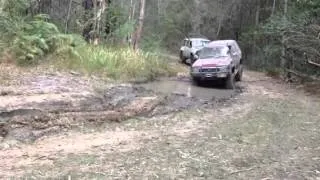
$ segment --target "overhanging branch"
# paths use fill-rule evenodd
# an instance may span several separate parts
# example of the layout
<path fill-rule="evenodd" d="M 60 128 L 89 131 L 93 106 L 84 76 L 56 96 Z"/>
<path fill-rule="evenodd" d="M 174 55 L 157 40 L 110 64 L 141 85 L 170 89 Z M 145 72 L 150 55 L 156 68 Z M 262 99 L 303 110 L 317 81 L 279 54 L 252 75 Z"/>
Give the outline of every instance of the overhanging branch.
<path fill-rule="evenodd" d="M 309 60 L 306 62 L 319 68 L 320 68 L 320 64 L 316 63 L 312 61 Z"/>

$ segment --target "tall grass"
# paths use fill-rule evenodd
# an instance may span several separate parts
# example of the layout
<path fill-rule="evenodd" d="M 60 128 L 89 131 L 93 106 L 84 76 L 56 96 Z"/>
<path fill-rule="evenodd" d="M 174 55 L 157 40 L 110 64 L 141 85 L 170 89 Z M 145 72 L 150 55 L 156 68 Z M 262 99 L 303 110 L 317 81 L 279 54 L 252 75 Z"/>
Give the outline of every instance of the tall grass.
<path fill-rule="evenodd" d="M 120 80 L 152 80 L 160 76 L 168 76 L 175 75 L 176 71 L 174 65 L 168 63 L 168 61 L 156 55 L 147 52 L 139 51 L 135 51 L 130 48 L 117 48 L 113 47 L 93 46 L 86 45 L 76 49 L 77 51 L 76 56 L 74 56 L 67 58 L 60 59 L 61 64 L 69 68 L 74 69 L 83 70 L 90 73 L 94 73 L 96 72 L 107 75 L 110 78 Z"/>

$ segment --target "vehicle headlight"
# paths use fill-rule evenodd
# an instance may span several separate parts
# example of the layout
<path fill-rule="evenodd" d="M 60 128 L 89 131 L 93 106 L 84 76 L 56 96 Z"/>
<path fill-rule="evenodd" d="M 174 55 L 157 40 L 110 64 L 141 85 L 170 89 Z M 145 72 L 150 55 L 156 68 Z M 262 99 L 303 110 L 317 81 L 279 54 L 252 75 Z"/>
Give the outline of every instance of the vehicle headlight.
<path fill-rule="evenodd" d="M 219 66 L 219 71 L 222 72 L 228 72 L 230 68 L 229 66 L 221 66 L 220 68 Z"/>
<path fill-rule="evenodd" d="M 192 72 L 196 73 L 200 72 L 200 67 L 192 67 Z"/>

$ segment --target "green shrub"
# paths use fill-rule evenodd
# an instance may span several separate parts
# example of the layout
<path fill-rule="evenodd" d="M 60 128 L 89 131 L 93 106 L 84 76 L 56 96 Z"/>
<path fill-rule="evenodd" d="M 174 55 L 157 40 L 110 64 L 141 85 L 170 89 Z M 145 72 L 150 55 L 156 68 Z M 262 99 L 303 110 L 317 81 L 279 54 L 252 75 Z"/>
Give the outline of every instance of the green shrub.
<path fill-rule="evenodd" d="M 38 63 L 39 60 L 44 59 L 45 56 L 52 53 L 70 53 L 76 54 L 74 48 L 79 45 L 85 44 L 83 39 L 78 37 L 80 36 L 61 34 L 57 26 L 52 23 L 48 22 L 49 18 L 48 15 L 41 14 L 33 17 L 25 16 L 25 10 L 28 6 L 28 1 L 22 0 L 18 0 L 14 2 L 5 1 L 4 7 L 0 14 L 0 32 L 2 36 L 0 38 L 0 52 L 9 51 L 14 55 L 17 63 L 22 65 L 26 65 Z"/>
<path fill-rule="evenodd" d="M 97 46 L 88 46 L 80 35 L 65 34 L 61 33 L 56 25 L 49 22 L 49 16 L 42 14 L 32 17 L 26 15 L 24 11 L 29 5 L 28 0 L 24 0 L 10 1 L 6 0 L 4 6 L 0 12 L 0 43 L 0 52 L 8 52 L 14 55 L 17 63 L 24 65 L 30 65 L 35 64 L 42 60 L 50 59 L 50 63 L 66 68 L 82 69 L 88 72 L 97 72 L 105 74 L 110 78 L 126 80 L 133 80 L 137 79 L 148 80 L 152 80 L 158 76 L 171 75 L 175 73 L 175 69 L 162 59 L 159 56 L 141 51 L 135 51 L 130 48 L 121 48 Z M 133 31 L 133 23 L 129 22 L 118 29 L 113 29 L 113 33 L 117 34 L 120 39 L 123 39 L 128 33 Z M 153 46 L 159 46 L 157 44 Z"/>

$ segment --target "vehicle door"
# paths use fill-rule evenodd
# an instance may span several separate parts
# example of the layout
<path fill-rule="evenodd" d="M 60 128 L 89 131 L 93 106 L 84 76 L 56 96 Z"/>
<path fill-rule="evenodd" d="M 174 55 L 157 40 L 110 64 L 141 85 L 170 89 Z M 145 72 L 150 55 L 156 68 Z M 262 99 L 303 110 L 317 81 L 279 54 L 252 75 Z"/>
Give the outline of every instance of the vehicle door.
<path fill-rule="evenodd" d="M 241 54 L 238 49 L 235 43 L 234 42 L 231 46 L 231 55 L 233 62 L 235 65 L 236 69 L 238 69 L 240 65 Z"/>
<path fill-rule="evenodd" d="M 236 50 L 238 54 L 239 62 L 240 63 L 241 63 L 242 57 L 242 52 L 238 44 L 239 43 L 235 43 Z"/>
<path fill-rule="evenodd" d="M 190 40 L 186 40 L 185 43 L 185 50 L 183 52 L 184 57 L 189 58 L 190 56 L 192 45 L 192 41 Z"/>

